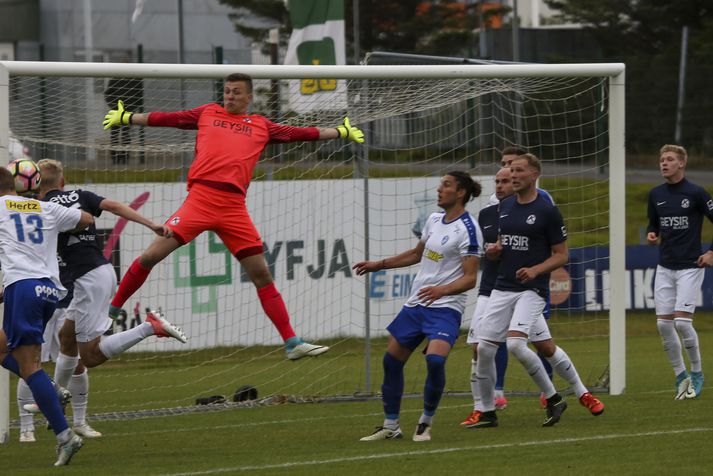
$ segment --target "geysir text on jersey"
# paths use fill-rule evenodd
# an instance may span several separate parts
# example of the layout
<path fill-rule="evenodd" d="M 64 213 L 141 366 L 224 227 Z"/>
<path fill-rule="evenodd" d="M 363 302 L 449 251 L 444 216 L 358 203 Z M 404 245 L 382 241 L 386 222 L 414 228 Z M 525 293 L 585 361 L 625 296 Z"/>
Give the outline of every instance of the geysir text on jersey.
<path fill-rule="evenodd" d="M 252 127 L 248 124 L 249 120 L 247 120 L 244 122 L 235 122 L 226 120 L 214 119 L 213 124 L 214 127 L 219 127 L 229 129 L 233 132 L 241 134 L 248 136 L 252 136 Z"/>
<path fill-rule="evenodd" d="M 513 250 L 520 251 L 529 251 L 529 236 L 516 235 L 502 234 L 501 237 L 501 245 L 504 247 L 508 247 Z"/>
<path fill-rule="evenodd" d="M 676 230 L 689 229 L 689 216 L 676 216 L 668 217 L 660 216 L 660 228 L 667 228 Z"/>

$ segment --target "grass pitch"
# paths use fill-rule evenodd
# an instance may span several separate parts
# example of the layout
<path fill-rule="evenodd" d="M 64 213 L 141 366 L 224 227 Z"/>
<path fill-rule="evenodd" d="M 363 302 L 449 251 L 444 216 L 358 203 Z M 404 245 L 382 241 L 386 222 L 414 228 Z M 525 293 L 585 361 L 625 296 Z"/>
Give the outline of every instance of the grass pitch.
<path fill-rule="evenodd" d="M 544 415 L 535 397 L 510 397 L 508 408 L 499 412 L 500 426 L 494 429 L 468 430 L 457 425 L 472 408 L 469 397 L 445 396 L 434 421 L 433 442 L 415 443 L 410 438 L 421 410 L 421 398 L 404 398 L 401 418 L 404 440 L 365 443 L 357 441 L 382 422 L 380 400 L 310 404 L 291 404 L 121 421 L 91 421 L 92 425 L 105 434 L 102 438 L 88 441 L 69 466 L 58 470 L 65 474 L 168 475 L 237 474 L 314 475 L 408 474 L 592 474 L 709 474 L 713 469 L 713 389 L 709 383 L 697 400 L 673 401 L 673 374 L 662 350 L 653 315 L 637 313 L 628 317 L 627 364 L 627 392 L 621 396 L 600 395 L 607 406 L 603 415 L 594 418 L 569 395 L 569 407 L 560 423 L 550 429 L 540 427 Z M 12 430 L 10 443 L 2 448 L 2 475 L 43 475 L 53 472 L 54 436 L 37 427 L 37 444 L 18 444 L 18 430 Z M 713 316 L 700 313 L 696 316 L 705 370 L 713 367 Z M 447 371 L 449 382 L 467 379 L 467 353 L 459 349 L 449 360 Z M 561 339 L 562 346 L 573 356 L 584 356 L 592 339 Z M 424 380 L 423 368 L 415 362 L 409 362 L 407 380 L 413 387 Z M 134 382 L 121 380 L 113 385 L 129 390 Z M 520 372 L 519 364 L 512 362 L 509 372 Z M 109 367 L 96 369 L 94 373 L 114 371 Z"/>

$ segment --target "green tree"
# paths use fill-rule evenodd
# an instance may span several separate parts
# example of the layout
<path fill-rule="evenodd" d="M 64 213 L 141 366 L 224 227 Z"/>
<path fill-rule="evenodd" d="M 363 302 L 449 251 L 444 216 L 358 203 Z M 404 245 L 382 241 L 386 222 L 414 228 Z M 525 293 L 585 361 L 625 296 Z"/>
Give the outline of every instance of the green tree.
<path fill-rule="evenodd" d="M 377 50 L 407 53 L 446 55 L 464 55 L 477 40 L 474 30 L 478 28 L 480 17 L 477 4 L 468 5 L 463 2 L 446 2 L 434 0 L 359 0 L 360 48 L 362 52 Z M 238 32 L 258 43 L 264 43 L 271 28 L 280 28 L 281 44 L 285 46 L 291 31 L 288 10 L 283 0 L 219 0 L 235 9 L 229 16 Z M 351 59 L 354 46 L 353 17 L 353 0 L 345 0 L 347 57 Z M 489 10 L 485 14 L 486 21 L 491 17 L 508 11 L 507 6 L 500 9 Z"/>
<path fill-rule="evenodd" d="M 674 137 L 682 27 L 689 26 L 689 42 L 682 142 L 695 153 L 713 154 L 713 126 L 709 125 L 713 113 L 713 93 L 709 84 L 713 69 L 710 59 L 713 52 L 713 5 L 711 0 L 645 0 L 631 1 L 609 0 L 545 0 L 549 6 L 560 11 L 563 20 L 584 25 L 597 40 L 607 61 L 620 61 L 627 64 L 627 146 L 630 152 L 647 155 L 655 154 L 662 142 L 673 142 Z"/>

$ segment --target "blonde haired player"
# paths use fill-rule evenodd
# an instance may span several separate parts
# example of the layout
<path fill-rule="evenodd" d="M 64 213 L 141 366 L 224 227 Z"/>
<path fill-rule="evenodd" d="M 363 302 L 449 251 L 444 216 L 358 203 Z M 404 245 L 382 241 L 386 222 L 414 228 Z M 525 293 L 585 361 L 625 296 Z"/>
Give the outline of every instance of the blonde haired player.
<path fill-rule="evenodd" d="M 58 242 L 58 255 L 67 267 L 69 278 L 74 284 L 74 295 L 66 311 L 66 317 L 59 332 L 60 350 L 56 363 L 54 378 L 58 385 L 67 388 L 73 375 L 86 375 L 86 369 L 97 366 L 118 355 L 152 335 L 159 337 L 171 337 L 185 344 L 186 337 L 182 330 L 168 321 L 155 311 L 149 312 L 145 322 L 131 329 L 108 336 L 103 336 L 113 323 L 107 316 L 111 296 L 116 286 L 116 274 L 113 267 L 104 256 L 97 241 L 96 229 L 93 225 L 83 231 L 75 234 L 61 233 Z M 67 208 L 77 208 L 98 217 L 105 210 L 123 218 L 144 225 L 160 236 L 168 236 L 172 232 L 166 226 L 156 224 L 123 203 L 99 196 L 86 190 L 64 190 L 64 170 L 60 161 L 45 159 L 38 163 L 42 177 L 39 196 L 45 202 L 51 202 Z M 84 422 L 85 407 L 75 417 L 75 432 L 90 438 L 102 436 Z M 85 403 L 88 380 L 83 378 L 81 401 Z M 29 411 L 37 411 L 37 407 L 30 404 L 22 407 Z"/>
<path fill-rule="evenodd" d="M 693 320 L 697 298 L 704 276 L 703 266 L 713 266 L 713 242 L 707 252 L 701 254 L 701 234 L 704 216 L 713 222 L 713 202 L 709 193 L 685 178 L 687 155 L 685 148 L 677 145 L 663 145 L 660 150 L 659 163 L 660 173 L 666 182 L 650 190 L 648 201 L 648 216 L 647 241 L 652 245 L 659 244 L 659 259 L 654 284 L 654 296 L 658 329 L 662 339 L 664 349 L 675 374 L 676 400 L 698 397 L 702 391 L 704 380 L 702 369 L 698 336 L 693 326 Z M 690 375 L 683 360 L 681 343 L 686 349 L 690 364 Z"/>

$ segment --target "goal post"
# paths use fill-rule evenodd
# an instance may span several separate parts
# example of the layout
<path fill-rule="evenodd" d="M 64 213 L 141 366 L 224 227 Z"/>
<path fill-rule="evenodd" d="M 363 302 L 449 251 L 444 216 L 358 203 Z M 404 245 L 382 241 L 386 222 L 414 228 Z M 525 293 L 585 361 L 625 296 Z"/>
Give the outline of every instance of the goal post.
<path fill-rule="evenodd" d="M 131 390 L 145 402 L 135 406 L 130 391 L 121 397 L 132 410 L 179 406 L 204 394 L 219 393 L 246 380 L 270 394 L 331 396 L 377 394 L 381 356 L 369 352 L 407 296 L 415 269 L 371 275 L 366 282 L 350 273 L 351 263 L 367 258 L 379 259 L 412 247 L 423 216 L 435 210 L 434 192 L 440 176 L 451 169 L 468 170 L 482 182 L 485 194 L 467 207 L 474 215 L 486 204 L 501 151 L 507 145 L 523 145 L 544 160 L 543 187 L 552 193 L 566 220 L 575 254 L 551 321 L 574 339 L 587 339 L 581 355 L 595 363 L 581 374 L 590 377 L 607 367 L 609 393 L 620 394 L 625 390 L 625 310 L 626 306 L 625 229 L 624 64 L 355 66 L 201 65 L 26 62 L 0 62 L 0 159 L 6 159 L 9 133 L 29 147 L 35 158 L 58 158 L 66 164 L 70 184 L 139 206 L 140 212 L 156 221 L 167 218 L 185 198 L 185 177 L 192 158 L 195 133 L 162 128 L 130 129 L 125 137 L 103 131 L 100 124 L 107 108 L 104 95 L 109 78 L 135 78 L 142 81 L 142 111 L 190 109 L 220 99 L 215 83 L 234 72 L 248 73 L 255 81 L 253 110 L 277 122 L 295 125 L 337 126 L 346 115 L 367 134 L 365 146 L 336 141 L 269 145 L 257 168 L 247 199 L 250 212 L 266 243 L 266 257 L 300 336 L 329 343 L 333 350 L 318 359 L 287 367 L 278 334 L 264 315 L 249 281 L 214 234 L 204 234 L 156 267 L 142 289 L 127 303 L 125 326 L 147 305 L 160 305 L 189 335 L 189 344 L 146 341 L 119 359 L 121 377 L 142 379 L 144 388 Z M 130 222 L 120 236 L 111 237 L 117 223 L 103 214 L 98 223 L 112 244 L 112 258 L 121 275 L 151 240 L 150 232 Z M 90 412 L 102 411 L 102 368 L 92 372 L 94 398 Z M 449 391 L 468 391 L 465 377 L 452 374 Z M 303 113 L 290 103 L 297 90 L 311 103 Z M 472 291 L 462 325 L 467 329 L 476 295 Z M 0 424 L 7 425 L 8 400 L 0 401 Z M 318 103 L 326 90 L 334 90 L 332 102 Z M 0 373 L 0 399 L 8 378 Z M 154 399 L 160 388 L 174 395 Z M 173 365 L 167 376 L 154 369 Z M 131 365 L 147 370 L 144 378 Z M 124 402 L 111 402 L 107 411 Z"/>

